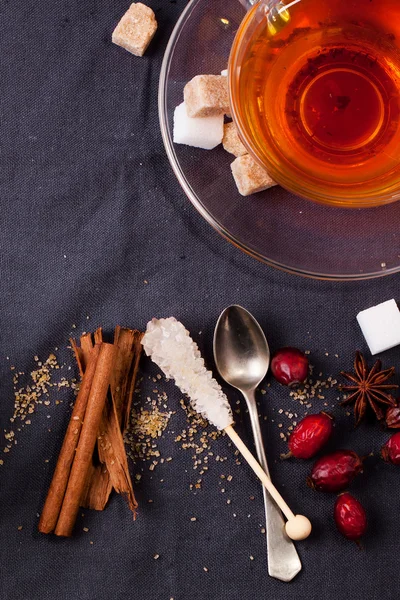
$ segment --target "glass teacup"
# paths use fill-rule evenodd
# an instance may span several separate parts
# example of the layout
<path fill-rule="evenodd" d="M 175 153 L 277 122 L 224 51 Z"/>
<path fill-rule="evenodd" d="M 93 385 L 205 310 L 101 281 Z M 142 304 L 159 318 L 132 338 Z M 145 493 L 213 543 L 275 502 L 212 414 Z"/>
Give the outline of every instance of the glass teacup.
<path fill-rule="evenodd" d="M 400 198 L 400 19 L 400 3 L 396 0 L 299 0 L 286 3 L 262 0 L 249 9 L 236 35 L 229 61 L 229 80 L 232 114 L 242 140 L 252 155 L 276 181 L 294 193 L 321 203 L 351 207 L 367 207 L 390 203 Z"/>

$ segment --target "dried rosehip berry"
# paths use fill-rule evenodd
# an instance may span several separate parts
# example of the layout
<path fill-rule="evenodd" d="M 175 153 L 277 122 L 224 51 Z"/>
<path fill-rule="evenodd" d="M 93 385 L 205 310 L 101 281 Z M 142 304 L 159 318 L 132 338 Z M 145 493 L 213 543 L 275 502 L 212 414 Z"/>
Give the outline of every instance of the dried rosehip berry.
<path fill-rule="evenodd" d="M 278 350 L 273 357 L 271 363 L 271 371 L 276 380 L 283 385 L 293 386 L 301 383 L 307 378 L 309 367 L 308 359 L 304 353 L 297 349 L 292 347 L 288 347 Z"/>
<path fill-rule="evenodd" d="M 397 404 L 399 405 L 393 407 L 389 407 L 386 412 L 385 418 L 386 426 L 389 428 L 400 429 L 400 404 Z"/>
<path fill-rule="evenodd" d="M 358 455 L 353 451 L 347 450 L 338 450 L 320 458 L 315 462 L 310 475 L 307 479 L 307 484 L 313 489 L 325 492 L 336 492 L 342 490 L 347 487 L 357 474 L 362 471 L 362 461 Z"/>
<path fill-rule="evenodd" d="M 322 413 L 309 415 L 302 419 L 295 428 L 290 437 L 288 443 L 290 454 L 297 458 L 307 459 L 316 455 L 326 443 L 329 439 L 331 435 L 333 427 L 333 417 L 323 411 Z"/>
<path fill-rule="evenodd" d="M 387 462 L 389 462 L 395 465 L 400 465 L 400 432 L 397 432 L 390 438 L 382 448 L 381 451 L 382 458 Z"/>
<path fill-rule="evenodd" d="M 348 539 L 358 541 L 366 531 L 367 525 L 367 519 L 365 511 L 361 503 L 357 500 L 349 493 L 345 492 L 338 496 L 334 508 L 334 518 L 339 532 Z"/>

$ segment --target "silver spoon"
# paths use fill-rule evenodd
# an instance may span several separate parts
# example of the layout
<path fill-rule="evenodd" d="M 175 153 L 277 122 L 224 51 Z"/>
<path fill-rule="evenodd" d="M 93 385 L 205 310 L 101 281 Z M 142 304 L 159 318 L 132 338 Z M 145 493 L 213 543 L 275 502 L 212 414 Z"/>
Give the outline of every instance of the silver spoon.
<path fill-rule="evenodd" d="M 215 327 L 213 348 L 215 361 L 218 370 L 223 379 L 242 393 L 246 401 L 250 418 L 258 460 L 269 477 L 267 461 L 263 444 L 255 396 L 255 390 L 267 373 L 270 361 L 270 353 L 268 343 L 260 326 L 256 320 L 247 310 L 237 305 L 232 305 L 222 312 Z M 284 530 L 285 521 L 281 512 L 263 485 L 266 520 L 268 571 L 270 576 L 286 582 L 291 581 L 302 568 L 300 560 L 293 542 L 289 539 Z"/>

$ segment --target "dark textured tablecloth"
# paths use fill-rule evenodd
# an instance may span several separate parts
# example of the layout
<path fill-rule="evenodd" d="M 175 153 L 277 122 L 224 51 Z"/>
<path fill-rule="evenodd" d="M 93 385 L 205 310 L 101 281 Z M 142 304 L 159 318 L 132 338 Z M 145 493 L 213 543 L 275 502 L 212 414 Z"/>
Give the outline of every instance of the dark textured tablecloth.
<path fill-rule="evenodd" d="M 290 585 L 275 581 L 267 576 L 262 496 L 259 484 L 246 466 L 236 466 L 225 437 L 214 443 L 213 452 L 229 458 L 222 463 L 213 460 L 196 494 L 188 486 L 198 479 L 190 452 L 182 450 L 173 438 L 185 425 L 185 416 L 179 405 L 180 394 L 171 383 L 157 382 L 158 389 L 167 391 L 170 410 L 177 410 L 159 444 L 163 456 L 174 458 L 150 472 L 147 463 L 131 464 L 132 475 L 143 474 L 136 490 L 140 505 L 138 519 L 134 523 L 122 498 L 114 496 L 103 514 L 84 510 L 72 539 L 62 540 L 37 534 L 37 522 L 69 415 L 70 389 L 50 389 L 50 405 L 39 404 L 29 427 L 9 422 L 14 406 L 13 376 L 17 370 L 21 387 L 27 385 L 37 357 L 44 361 L 53 349 L 68 378 L 78 374 L 68 347 L 68 336 L 102 325 L 108 335 L 116 324 L 142 328 L 151 317 L 175 315 L 189 328 L 212 367 L 212 331 L 220 311 L 230 303 L 240 303 L 252 311 L 264 327 L 272 348 L 289 344 L 310 350 L 316 373 L 336 376 L 341 368 L 350 368 L 355 348 L 361 348 L 372 362 L 355 320 L 357 311 L 392 297 L 399 299 L 397 277 L 351 284 L 312 281 L 280 273 L 248 257 L 222 239 L 205 223 L 183 194 L 165 157 L 157 117 L 157 84 L 164 48 L 186 1 L 151 0 L 160 28 L 146 56 L 140 59 L 111 44 L 111 32 L 128 5 L 122 1 L 0 1 L 1 136 L 0 190 L 1 216 L 0 374 L 1 378 L 0 429 L 15 429 L 17 442 L 8 453 L 1 453 L 0 480 L 0 596 L 2 600 L 88 599 L 183 600 L 273 598 L 277 600 L 321 599 L 381 600 L 399 598 L 399 469 L 382 464 L 377 451 L 389 435 L 370 423 L 353 432 L 351 419 L 336 406 L 337 425 L 332 447 L 352 447 L 364 455 L 375 451 L 352 490 L 365 503 L 370 523 L 363 551 L 339 536 L 332 519 L 333 496 L 314 493 L 303 483 L 311 464 L 278 460 L 285 448 L 278 425 L 289 421 L 279 408 L 303 414 L 305 409 L 289 397 L 288 391 L 273 383 L 261 400 L 263 426 L 273 478 L 294 509 L 309 515 L 315 525 L 312 537 L 297 546 L 305 568 Z M 155 368 L 143 359 L 141 393 L 143 401 L 153 393 Z M 237 424 L 245 440 L 251 445 L 250 431 L 244 411 Z M 398 348 L 383 355 L 384 365 L 398 364 Z M 326 392 L 329 405 L 336 404 L 337 391 Z M 221 485 L 221 474 L 234 477 Z M 240 397 L 229 391 L 233 403 Z M 324 405 L 314 401 L 313 411 Z M 1 452 L 8 442 L 2 437 Z"/>

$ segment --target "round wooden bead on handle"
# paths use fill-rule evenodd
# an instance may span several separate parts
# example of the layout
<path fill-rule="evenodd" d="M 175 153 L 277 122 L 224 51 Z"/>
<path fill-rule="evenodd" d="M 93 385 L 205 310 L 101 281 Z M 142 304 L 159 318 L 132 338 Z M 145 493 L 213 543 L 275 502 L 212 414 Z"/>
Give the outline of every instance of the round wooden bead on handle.
<path fill-rule="evenodd" d="M 288 520 L 285 526 L 285 530 L 288 536 L 293 540 L 298 541 L 306 539 L 310 535 L 312 528 L 311 523 L 308 518 L 302 515 L 294 515 L 294 517 Z"/>
<path fill-rule="evenodd" d="M 310 535 L 312 528 L 311 524 L 307 517 L 300 515 L 295 515 L 291 510 L 281 495 L 271 481 L 260 465 L 231 425 L 229 425 L 224 430 L 229 437 L 266 488 L 285 516 L 287 520 L 285 527 L 286 532 L 289 538 L 299 541 L 305 539 Z"/>

